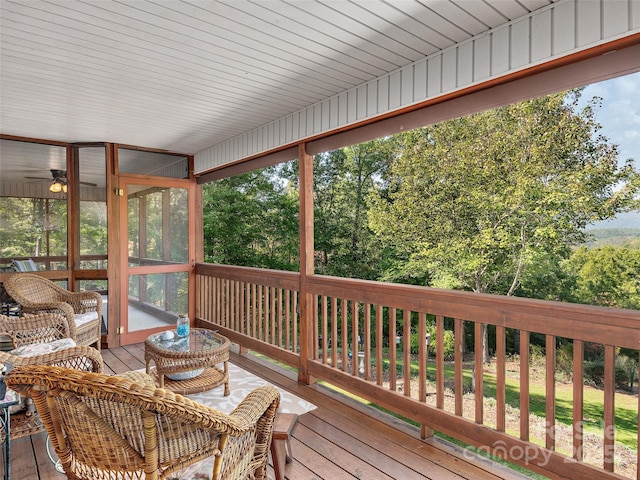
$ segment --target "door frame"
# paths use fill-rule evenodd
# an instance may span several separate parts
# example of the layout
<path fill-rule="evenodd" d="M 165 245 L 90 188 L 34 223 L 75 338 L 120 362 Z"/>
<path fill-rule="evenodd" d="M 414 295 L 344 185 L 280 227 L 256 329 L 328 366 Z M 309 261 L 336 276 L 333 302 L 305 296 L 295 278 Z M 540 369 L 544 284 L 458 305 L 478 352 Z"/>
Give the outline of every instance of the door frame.
<path fill-rule="evenodd" d="M 135 273 L 170 273 L 183 270 L 188 272 L 189 297 L 188 301 L 189 317 L 193 319 L 195 314 L 195 262 L 202 254 L 197 252 L 203 242 L 196 240 L 197 222 L 203 215 L 195 209 L 201 206 L 201 187 L 197 184 L 193 171 L 193 156 L 179 153 L 149 149 L 149 151 L 183 156 L 188 158 L 189 170 L 188 178 L 183 179 L 131 174 L 120 174 L 118 167 L 118 148 L 128 148 L 117 144 L 107 144 L 108 191 L 107 198 L 107 213 L 109 229 L 108 240 L 108 262 L 107 269 L 109 296 L 108 307 L 108 326 L 107 343 L 110 348 L 143 341 L 151 330 L 144 330 L 140 333 L 126 334 L 128 304 L 128 218 L 126 186 L 132 184 L 166 188 L 171 187 L 187 189 L 188 199 L 188 262 L 177 266 L 141 267 Z M 137 150 L 148 150 L 142 148 Z"/>

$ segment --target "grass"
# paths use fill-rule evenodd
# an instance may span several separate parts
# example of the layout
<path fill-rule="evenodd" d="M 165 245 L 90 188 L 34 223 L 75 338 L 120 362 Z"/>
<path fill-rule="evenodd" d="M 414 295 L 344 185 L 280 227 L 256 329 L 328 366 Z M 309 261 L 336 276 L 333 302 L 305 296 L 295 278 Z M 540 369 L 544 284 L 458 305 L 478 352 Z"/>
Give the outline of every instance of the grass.
<path fill-rule="evenodd" d="M 638 450 L 638 425 L 637 421 L 638 403 L 637 397 L 630 394 L 616 393 L 615 400 L 615 436 L 617 442 L 633 450 Z M 604 409 L 604 395 L 603 390 L 586 385 L 583 391 L 584 431 L 602 437 L 604 431 L 603 427 Z M 556 382 L 556 422 L 564 425 L 571 426 L 573 421 L 573 384 Z M 530 379 L 529 386 L 529 409 L 531 414 L 543 418 L 546 414 L 546 387 L 544 381 L 537 382 Z M 507 376 L 505 383 L 505 391 L 506 403 L 515 409 L 519 408 L 520 402 L 519 380 Z M 483 394 L 485 398 L 496 398 L 496 378 L 495 374 L 485 372 L 483 376 L 484 390 Z M 470 387 L 472 383 L 472 369 L 463 369 L 463 383 L 466 387 Z M 427 378 L 435 379 L 435 364 L 429 363 L 427 370 Z M 445 365 L 445 378 L 454 378 L 454 367 Z M 411 376 L 417 376 L 419 372 L 418 363 L 412 362 L 411 367 Z M 403 362 L 400 358 L 396 362 L 396 368 L 401 371 Z M 388 360 L 385 360 L 385 367 L 388 368 Z"/>
<path fill-rule="evenodd" d="M 638 400 L 634 395 L 617 393 L 615 397 L 615 428 L 616 441 L 633 450 L 638 448 L 637 425 Z M 584 431 L 603 436 L 604 400 L 604 394 L 602 390 L 589 386 L 585 386 L 583 391 Z M 573 384 L 556 382 L 555 388 L 556 406 L 556 422 L 566 425 L 571 426 L 573 421 Z M 544 419 L 546 408 L 546 388 L 544 382 L 529 381 L 529 405 L 530 413 Z M 515 408 L 519 408 L 519 382 L 512 378 L 507 378 L 505 387 L 506 403 Z M 484 373 L 484 397 L 495 398 L 496 394 L 496 377 L 492 374 Z"/>

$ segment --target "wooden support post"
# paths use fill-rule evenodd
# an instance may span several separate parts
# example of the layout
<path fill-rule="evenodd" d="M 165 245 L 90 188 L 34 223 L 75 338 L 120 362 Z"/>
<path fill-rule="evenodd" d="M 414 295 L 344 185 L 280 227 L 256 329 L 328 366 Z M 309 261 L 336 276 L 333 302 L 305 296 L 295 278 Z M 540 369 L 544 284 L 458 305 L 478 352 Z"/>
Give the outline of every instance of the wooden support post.
<path fill-rule="evenodd" d="M 300 350 L 298 374 L 298 381 L 309 384 L 313 382 L 308 371 L 308 360 L 312 357 L 314 336 L 313 327 L 313 315 L 314 309 L 312 303 L 313 295 L 307 292 L 307 277 L 314 274 L 314 235 L 313 228 L 314 224 L 313 205 L 313 156 L 307 153 L 305 144 L 301 144 L 298 151 L 300 192 L 299 223 L 300 253 L 300 283 L 299 287 L 300 297 Z"/>

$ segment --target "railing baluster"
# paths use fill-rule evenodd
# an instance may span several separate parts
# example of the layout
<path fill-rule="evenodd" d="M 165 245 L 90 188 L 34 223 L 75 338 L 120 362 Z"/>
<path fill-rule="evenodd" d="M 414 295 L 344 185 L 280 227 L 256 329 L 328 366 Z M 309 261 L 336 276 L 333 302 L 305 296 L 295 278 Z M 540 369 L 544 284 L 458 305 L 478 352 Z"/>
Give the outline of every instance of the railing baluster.
<path fill-rule="evenodd" d="M 444 379 L 445 375 L 444 364 L 444 318 L 441 314 L 436 317 L 436 407 L 440 409 L 444 409 Z"/>
<path fill-rule="evenodd" d="M 222 313 L 222 319 L 224 327 L 229 327 L 230 319 L 229 321 L 230 309 L 230 304 L 231 300 L 230 293 L 230 287 L 231 281 L 226 279 L 223 282 L 224 288 L 221 299 L 222 303 L 223 312 Z"/>
<path fill-rule="evenodd" d="M 347 372 L 348 366 L 348 301 L 345 299 L 341 299 L 341 316 L 341 349 L 342 357 L 341 368 L 343 372 Z"/>
<path fill-rule="evenodd" d="M 365 302 L 364 307 L 364 336 L 363 340 L 364 356 L 364 376 L 365 380 L 371 380 L 371 371 L 370 367 L 371 355 L 371 338 L 370 340 L 371 332 L 371 305 Z"/>
<path fill-rule="evenodd" d="M 208 306 L 210 318 L 217 322 L 219 318 L 218 308 L 219 304 L 219 298 L 218 298 L 220 291 L 219 285 L 220 279 L 218 278 L 212 278 L 211 281 L 210 287 L 213 288 L 213 294 L 209 296 L 209 299 L 203 298 L 203 300 Z M 203 293 L 201 297 L 206 297 Z"/>
<path fill-rule="evenodd" d="M 258 306 L 257 302 L 258 296 L 258 286 L 253 282 L 250 286 L 250 296 L 251 294 L 250 303 L 250 312 L 251 336 L 258 339 Z"/>
<path fill-rule="evenodd" d="M 284 314 L 285 330 L 285 341 L 284 348 L 288 351 L 292 350 L 291 337 L 291 291 L 287 288 L 284 293 L 284 302 L 285 310 Z"/>
<path fill-rule="evenodd" d="M 221 314 L 220 310 L 222 290 L 221 287 L 222 281 L 220 278 L 216 278 L 212 281 L 215 294 L 211 297 L 210 303 L 212 318 L 216 319 L 216 321 L 219 321 Z"/>
<path fill-rule="evenodd" d="M 420 312 L 418 316 L 418 363 L 419 367 L 418 382 L 418 399 L 421 403 L 426 401 L 426 389 L 428 370 L 426 346 L 426 315 L 424 312 Z"/>
<path fill-rule="evenodd" d="M 270 300 L 271 302 L 271 344 L 275 346 L 280 346 L 279 335 L 279 314 L 278 295 L 279 289 L 276 287 L 272 287 Z M 317 335 L 317 329 L 314 330 L 314 335 Z M 315 317 L 316 321 L 317 323 L 317 317 Z M 317 350 L 317 343 L 316 345 L 316 352 Z M 315 309 L 317 314 L 317 307 L 316 309 Z"/>
<path fill-rule="evenodd" d="M 396 343 L 396 307 L 390 307 L 389 310 L 389 383 L 389 389 L 396 392 L 396 354 L 397 356 L 396 348 L 397 344 Z"/>
<path fill-rule="evenodd" d="M 263 329 L 264 341 L 267 343 L 272 343 L 271 332 L 271 293 L 273 287 L 269 286 L 265 286 L 264 290 L 263 307 L 264 311 L 263 318 Z"/>
<path fill-rule="evenodd" d="M 235 301 L 233 287 L 234 283 L 233 279 L 227 282 L 227 308 L 226 323 L 226 327 L 233 329 L 234 327 L 233 315 L 234 313 L 234 303 Z"/>
<path fill-rule="evenodd" d="M 520 436 L 521 440 L 529 441 L 529 362 L 530 340 L 530 332 L 522 330 L 520 332 Z"/>
<path fill-rule="evenodd" d="M 359 350 L 359 344 L 358 340 L 359 332 L 359 302 L 354 300 L 351 304 L 352 316 L 352 331 L 351 346 L 352 354 L 351 363 L 352 375 L 357 376 L 359 368 L 358 362 L 359 358 L 358 354 Z"/>
<path fill-rule="evenodd" d="M 572 428 L 573 444 L 573 458 L 579 461 L 583 461 L 583 442 L 584 428 L 583 421 L 584 411 L 583 413 L 584 384 L 583 377 L 584 373 L 583 369 L 584 353 L 584 342 L 580 340 L 574 340 L 573 345 L 573 399 L 573 424 Z"/>
<path fill-rule="evenodd" d="M 464 321 L 456 318 L 454 325 L 455 351 L 454 355 L 455 373 L 454 371 L 455 379 L 454 381 L 455 385 L 455 414 L 459 416 L 463 416 L 463 363 L 464 341 Z"/>
<path fill-rule="evenodd" d="M 408 309 L 404 309 L 403 322 L 403 362 L 404 384 L 404 395 L 411 397 L 411 346 L 410 342 L 411 338 L 411 311 Z"/>
<path fill-rule="evenodd" d="M 284 320 L 284 308 L 283 304 L 284 298 L 283 293 L 280 287 L 278 290 L 278 322 L 277 329 L 278 341 L 277 345 L 281 348 L 285 347 L 284 346 L 284 332 L 283 328 Z M 316 322 L 319 320 L 316 314 Z M 316 333 L 318 330 L 316 327 Z"/>
<path fill-rule="evenodd" d="M 264 319 L 263 309 L 265 292 L 264 293 L 265 287 L 262 285 L 258 285 L 258 290 L 257 294 L 258 296 L 257 302 L 258 306 L 258 315 L 257 319 L 258 323 L 258 339 L 265 341 L 263 329 Z"/>
<path fill-rule="evenodd" d="M 238 302 L 240 305 L 240 333 L 246 334 L 249 330 L 249 318 L 247 314 L 249 310 L 249 291 L 248 293 L 249 285 L 245 282 L 240 283 L 240 299 Z"/>
<path fill-rule="evenodd" d="M 328 333 L 328 323 L 327 315 L 328 317 L 327 297 L 323 295 L 321 298 L 321 308 L 322 330 L 322 357 L 321 359 L 323 364 L 327 364 L 327 355 Z"/>
<path fill-rule="evenodd" d="M 230 284 L 229 300 L 230 308 L 230 316 L 229 314 L 230 327 L 235 330 L 237 327 L 237 304 L 238 300 L 236 295 L 238 282 L 236 281 L 231 281 Z"/>
<path fill-rule="evenodd" d="M 475 422 L 479 424 L 483 424 L 483 401 L 484 403 L 483 391 L 483 324 L 476 322 L 474 324 L 474 389 L 475 411 Z"/>
<path fill-rule="evenodd" d="M 605 345 L 604 356 L 604 419 L 603 466 L 606 471 L 613 472 L 614 466 L 615 425 L 615 347 L 611 345 Z"/>
<path fill-rule="evenodd" d="M 505 432 L 506 398 L 506 334 L 504 326 L 497 326 L 496 329 L 496 411 L 496 429 L 501 432 Z"/>
<path fill-rule="evenodd" d="M 234 282 L 235 281 L 231 280 L 227 282 L 228 289 L 227 298 L 227 305 L 228 309 L 226 323 L 227 328 L 234 329 L 234 318 L 233 320 L 235 302 L 234 289 Z"/>
<path fill-rule="evenodd" d="M 221 305 L 223 293 L 223 280 L 220 278 L 216 278 L 214 282 L 215 293 L 213 296 L 213 312 L 212 312 L 217 323 L 220 323 L 222 319 Z"/>
<path fill-rule="evenodd" d="M 318 317 L 319 311 L 318 307 L 319 297 L 316 293 L 312 297 L 312 315 L 313 321 L 312 330 L 312 350 L 311 354 L 313 359 L 319 359 L 319 343 L 318 339 L 319 331 L 319 323 Z"/>
<path fill-rule="evenodd" d="M 293 320 L 292 329 L 292 347 L 294 352 L 299 353 L 299 348 L 298 331 L 299 315 L 298 306 L 299 292 L 294 291 L 292 297 L 292 303 Z"/>
<path fill-rule="evenodd" d="M 376 377 L 377 385 L 382 386 L 383 384 L 383 307 L 380 305 L 376 305 Z"/>
<path fill-rule="evenodd" d="M 332 330 L 331 339 L 331 359 L 333 368 L 337 368 L 338 362 L 337 352 L 338 350 L 338 299 L 335 297 L 331 297 L 331 332 Z"/>
<path fill-rule="evenodd" d="M 546 395 L 545 430 L 545 444 L 547 449 L 555 450 L 555 423 L 556 401 L 555 381 L 556 361 L 556 337 L 551 335 L 546 335 L 546 347 L 545 351 L 546 361 L 546 367 L 545 371 L 546 377 L 546 384 L 545 391 Z"/>

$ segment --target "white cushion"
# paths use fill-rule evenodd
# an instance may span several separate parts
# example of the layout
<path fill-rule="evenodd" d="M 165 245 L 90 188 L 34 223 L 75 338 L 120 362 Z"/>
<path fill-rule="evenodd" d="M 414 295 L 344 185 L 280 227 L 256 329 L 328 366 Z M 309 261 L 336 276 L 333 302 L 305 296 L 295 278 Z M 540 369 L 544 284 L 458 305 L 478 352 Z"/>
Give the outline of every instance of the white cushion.
<path fill-rule="evenodd" d="M 74 316 L 76 327 L 79 327 L 98 318 L 98 314 L 95 310 L 94 312 L 88 312 L 80 314 L 75 314 Z"/>
<path fill-rule="evenodd" d="M 63 338 L 48 343 L 32 344 L 22 346 L 12 350 L 9 353 L 19 356 L 28 357 L 46 354 L 76 346 L 76 342 L 70 338 Z"/>

